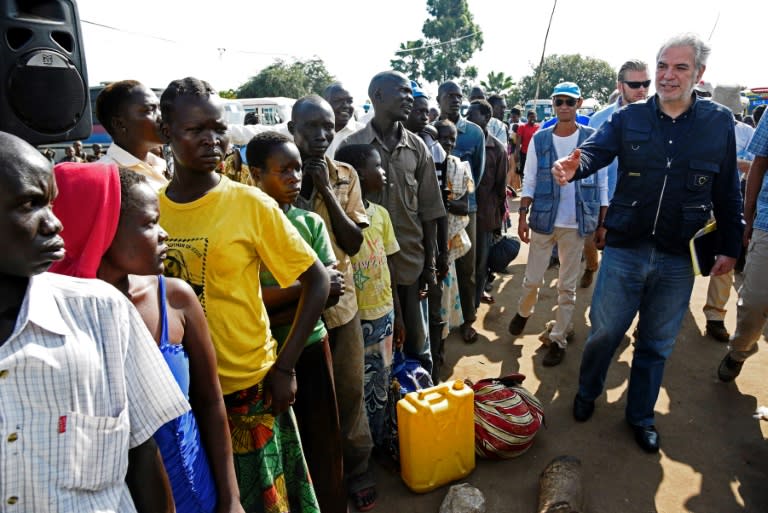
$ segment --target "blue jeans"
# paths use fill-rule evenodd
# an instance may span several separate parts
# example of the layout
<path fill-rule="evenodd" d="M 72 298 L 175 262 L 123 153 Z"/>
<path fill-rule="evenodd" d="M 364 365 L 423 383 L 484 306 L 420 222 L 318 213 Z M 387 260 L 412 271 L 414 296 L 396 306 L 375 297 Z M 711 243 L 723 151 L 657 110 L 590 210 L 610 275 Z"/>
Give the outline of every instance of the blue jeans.
<path fill-rule="evenodd" d="M 623 248 L 607 247 L 604 252 L 593 295 L 590 313 L 591 331 L 585 346 L 580 370 L 578 395 L 584 400 L 593 401 L 602 394 L 609 365 L 635 315 L 639 312 L 638 336 L 632 361 L 626 410 L 626 419 L 631 425 L 650 426 L 654 424 L 654 408 L 662 381 L 665 362 L 672 350 L 684 315 L 688 307 L 694 279 L 690 257 L 686 255 L 675 255 L 658 251 L 651 242 L 636 248 Z"/>

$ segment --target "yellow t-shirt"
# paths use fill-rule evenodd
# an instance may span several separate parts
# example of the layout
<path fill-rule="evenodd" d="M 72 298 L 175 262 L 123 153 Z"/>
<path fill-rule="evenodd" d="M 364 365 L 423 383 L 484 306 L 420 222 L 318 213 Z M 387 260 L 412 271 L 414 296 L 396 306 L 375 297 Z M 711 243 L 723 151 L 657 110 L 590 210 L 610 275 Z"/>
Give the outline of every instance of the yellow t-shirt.
<path fill-rule="evenodd" d="M 364 240 L 358 253 L 351 257 L 356 294 L 360 317 L 364 320 L 376 320 L 390 312 L 394 306 L 390 276 L 387 258 L 400 250 L 388 211 L 382 206 L 370 202 L 366 211 L 370 224 L 367 228 L 363 229 Z"/>
<path fill-rule="evenodd" d="M 168 198 L 164 188 L 160 195 L 160 223 L 169 234 L 165 274 L 183 279 L 196 291 L 205 312 L 218 361 L 218 370 L 223 394 L 228 394 L 251 387 L 261 381 L 276 358 L 276 343 L 270 332 L 268 315 L 262 300 L 259 273 L 263 261 L 269 268 L 280 285 L 289 286 L 316 260 L 315 254 L 279 208 L 276 202 L 257 188 L 242 185 L 222 176 L 219 184 L 201 198 L 189 203 L 175 203 Z"/>

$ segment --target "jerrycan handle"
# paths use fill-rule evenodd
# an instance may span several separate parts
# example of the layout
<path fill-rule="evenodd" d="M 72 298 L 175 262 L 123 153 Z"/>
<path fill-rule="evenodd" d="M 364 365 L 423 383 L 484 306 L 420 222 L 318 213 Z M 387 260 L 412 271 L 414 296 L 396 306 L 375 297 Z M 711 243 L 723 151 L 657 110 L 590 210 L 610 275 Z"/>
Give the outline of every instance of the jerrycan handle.
<path fill-rule="evenodd" d="M 449 388 L 449 383 L 444 383 L 433 388 L 418 390 L 418 399 L 421 401 L 428 401 L 432 406 L 443 400 Z M 461 390 L 466 387 L 465 383 L 460 380 L 455 380 L 454 382 L 450 387 L 454 390 Z"/>

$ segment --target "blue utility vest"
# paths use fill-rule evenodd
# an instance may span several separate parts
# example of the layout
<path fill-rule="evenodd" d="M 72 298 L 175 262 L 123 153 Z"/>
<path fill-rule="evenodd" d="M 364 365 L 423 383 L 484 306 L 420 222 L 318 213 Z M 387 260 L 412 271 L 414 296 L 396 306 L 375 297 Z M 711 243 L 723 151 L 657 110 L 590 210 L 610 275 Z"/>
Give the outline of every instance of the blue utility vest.
<path fill-rule="evenodd" d="M 529 227 L 537 233 L 550 234 L 554 231 L 554 225 L 560 200 L 560 194 L 561 186 L 555 182 L 551 170 L 554 163 L 558 158 L 553 143 L 553 132 L 555 127 L 539 130 L 533 137 L 537 158 L 536 185 L 528 221 Z M 585 178 L 575 181 L 575 195 L 576 205 L 575 209 L 579 235 L 583 237 L 593 233 L 596 229 L 598 224 L 600 207 L 600 199 L 597 172 Z M 577 125 L 579 134 L 577 146 L 581 145 L 595 130 L 587 126 Z"/>

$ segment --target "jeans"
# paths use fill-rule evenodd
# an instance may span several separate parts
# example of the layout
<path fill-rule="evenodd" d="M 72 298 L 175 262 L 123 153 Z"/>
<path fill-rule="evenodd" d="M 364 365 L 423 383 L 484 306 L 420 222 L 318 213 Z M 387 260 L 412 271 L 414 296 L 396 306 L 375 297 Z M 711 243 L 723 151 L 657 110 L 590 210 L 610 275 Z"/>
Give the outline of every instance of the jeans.
<path fill-rule="evenodd" d="M 580 370 L 578 395 L 584 400 L 593 401 L 603 392 L 606 375 L 615 352 L 637 312 L 639 312 L 638 337 L 635 344 L 630 376 L 626 412 L 626 420 L 634 426 L 650 426 L 654 424 L 654 408 L 662 381 L 665 362 L 672 350 L 684 315 L 688 307 L 694 281 L 692 266 L 689 255 L 677 255 L 661 252 L 650 241 L 634 248 L 607 247 L 604 251 L 601 268 L 598 274 L 590 311 L 591 331 L 585 346 Z"/>

